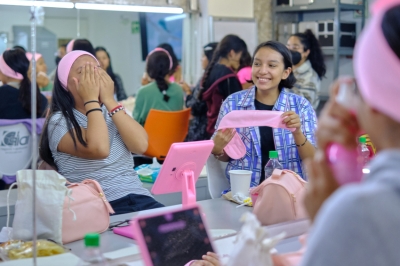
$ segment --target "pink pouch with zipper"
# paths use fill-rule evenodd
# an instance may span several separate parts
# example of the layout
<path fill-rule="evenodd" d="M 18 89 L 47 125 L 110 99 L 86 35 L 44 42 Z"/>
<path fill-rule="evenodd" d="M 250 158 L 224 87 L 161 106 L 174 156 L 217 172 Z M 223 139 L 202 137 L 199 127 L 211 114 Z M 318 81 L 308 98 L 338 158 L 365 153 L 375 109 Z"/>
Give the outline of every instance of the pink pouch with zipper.
<path fill-rule="evenodd" d="M 306 211 L 302 204 L 304 195 L 306 191 L 306 183 L 299 175 L 292 171 L 275 169 L 272 176 L 263 181 L 259 186 L 251 190 L 252 199 L 256 198 L 256 201 L 252 203 L 254 207 L 253 212 L 261 223 L 263 225 L 270 225 L 298 219 L 302 219 L 307 217 Z"/>
<path fill-rule="evenodd" d="M 110 222 L 110 214 L 114 214 L 114 211 L 106 198 L 100 185 L 96 180 L 87 179 L 80 183 L 68 183 L 68 194 L 64 202 L 62 222 L 62 242 L 65 244 L 82 239 L 84 238 L 85 234 L 92 232 L 101 233 L 108 229 Z"/>
<path fill-rule="evenodd" d="M 239 128 L 259 126 L 268 126 L 274 128 L 282 128 L 287 129 L 293 132 L 296 128 L 289 128 L 282 122 L 284 118 L 280 116 L 284 113 L 280 111 L 271 111 L 249 110 L 236 110 L 230 112 L 223 117 L 220 122 L 217 130 L 229 128 Z M 244 157 L 246 153 L 246 148 L 241 138 L 237 132 L 232 139 L 224 149 L 224 150 L 229 157 L 233 159 L 239 159 Z"/>

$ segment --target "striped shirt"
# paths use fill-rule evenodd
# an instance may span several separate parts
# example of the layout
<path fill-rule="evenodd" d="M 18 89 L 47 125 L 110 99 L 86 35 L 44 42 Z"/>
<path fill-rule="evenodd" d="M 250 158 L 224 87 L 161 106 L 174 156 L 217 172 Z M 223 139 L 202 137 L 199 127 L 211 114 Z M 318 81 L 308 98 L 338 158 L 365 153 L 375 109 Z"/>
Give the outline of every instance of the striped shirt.
<path fill-rule="evenodd" d="M 243 158 L 236 160 L 230 159 L 226 171 L 226 176 L 229 180 L 229 171 L 237 169 L 249 170 L 253 172 L 252 177 L 251 186 L 258 186 L 260 181 L 262 162 L 262 158 L 259 127 L 249 127 L 245 128 L 238 128 L 236 129 L 246 147 L 246 153 Z M 301 123 L 301 130 L 306 136 L 309 142 L 316 147 L 316 141 L 314 133 L 317 125 L 317 121 L 315 113 L 309 101 L 302 97 L 282 90 L 273 108 L 273 111 L 294 111 L 299 115 Z M 288 169 L 294 171 L 306 180 L 306 174 L 302 166 L 302 161 L 300 157 L 292 133 L 288 130 L 274 127 L 273 132 L 275 149 L 278 153 L 280 163 L 282 164 L 284 169 Z M 252 88 L 232 94 L 223 102 L 216 125 L 216 130 L 223 116 L 234 110 L 256 110 L 254 102 L 256 94 L 256 90 L 253 86 Z"/>
<path fill-rule="evenodd" d="M 96 160 L 80 158 L 57 150 L 58 145 L 64 135 L 68 133 L 67 121 L 60 112 L 55 113 L 50 119 L 48 129 L 50 149 L 59 173 L 65 177 L 70 182 L 81 182 L 86 179 L 93 179 L 99 182 L 108 200 L 111 201 L 121 198 L 129 194 L 139 194 L 148 196 L 152 196 L 147 189 L 143 188 L 142 184 L 134 170 L 133 156 L 124 143 L 119 133 L 117 128 L 107 113 L 107 109 L 103 106 L 103 115 L 107 125 L 110 144 L 110 151 L 109 156 L 105 159 Z M 79 125 L 86 129 L 87 127 L 87 117 L 75 109 L 73 109 L 74 115 Z"/>

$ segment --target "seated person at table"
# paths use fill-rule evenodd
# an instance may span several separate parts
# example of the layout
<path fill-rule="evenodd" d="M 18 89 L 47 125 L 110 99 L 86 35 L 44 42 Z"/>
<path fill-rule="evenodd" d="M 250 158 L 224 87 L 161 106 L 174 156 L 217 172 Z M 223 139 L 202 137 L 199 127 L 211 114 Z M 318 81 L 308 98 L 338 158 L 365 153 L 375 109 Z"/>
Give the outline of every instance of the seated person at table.
<path fill-rule="evenodd" d="M 172 66 L 172 59 L 168 52 L 161 48 L 157 48 L 149 54 L 147 58 L 147 62 L 146 71 L 150 77 L 154 81 L 140 88 L 137 94 L 135 106 L 133 113 L 133 118 L 142 125 L 144 125 L 150 109 L 169 111 L 179 111 L 183 109 L 184 101 L 184 95 L 182 89 L 178 84 L 169 82 L 169 73 Z"/>
<path fill-rule="evenodd" d="M 292 170 L 305 179 L 306 175 L 302 165 L 304 159 L 313 157 L 315 152 L 315 139 L 314 134 L 316 127 L 316 115 L 309 101 L 302 97 L 285 91 L 285 88 L 290 89 L 296 81 L 293 75 L 290 51 L 281 43 L 271 41 L 260 44 L 255 50 L 252 65 L 252 80 L 255 86 L 247 90 L 241 91 L 231 95 L 223 102 L 215 129 L 225 115 L 234 110 L 266 110 L 283 111 L 283 122 L 289 128 L 295 128 L 294 132 L 284 129 L 273 129 L 267 126 L 221 130 L 214 134 L 213 138 L 215 145 L 212 152 L 218 160 L 229 162 L 226 171 L 227 178 L 230 170 L 240 169 L 253 171 L 252 176 L 251 187 L 256 186 L 265 179 L 264 167 L 269 159 L 269 151 L 274 150 L 278 152 L 280 162 L 284 169 Z M 246 147 L 246 155 L 238 160 L 233 160 L 226 155 L 223 150 L 232 138 L 236 130 L 239 134 Z"/>
<path fill-rule="evenodd" d="M 314 224 L 309 236 L 307 249 L 301 265 L 312 266 L 361 265 L 365 266 L 388 265 L 399 265 L 400 257 L 398 246 L 400 235 L 398 228 L 400 221 L 400 137 L 400 115 L 398 101 L 400 94 L 399 80 L 400 64 L 400 1 L 392 1 L 386 8 L 383 1 L 378 1 L 371 20 L 358 40 L 354 56 L 354 68 L 357 79 L 359 94 L 355 96 L 358 102 L 355 106 L 357 119 L 346 109 L 342 107 L 333 100 L 341 82 L 350 82 L 346 79 L 340 80 L 335 84 L 329 101 L 321 114 L 317 132 L 318 146 L 323 152 L 329 143 L 334 142 L 340 143 L 346 147 L 356 147 L 356 133 L 360 127 L 369 135 L 377 150 L 377 154 L 370 164 L 370 172 L 361 183 L 339 187 L 331 171 L 324 153 L 317 150 L 315 158 L 307 167 L 310 180 L 308 193 L 305 199 L 307 209 Z"/>
<path fill-rule="evenodd" d="M 0 87 L 0 119 L 24 119 L 31 118 L 31 83 L 28 75 L 28 71 L 30 63 L 26 56 L 24 51 L 20 49 L 12 49 L 4 52 L 0 57 L 0 79 L 4 85 Z M 48 102 L 45 96 L 40 93 L 39 88 L 37 88 L 36 95 L 37 104 L 36 111 L 37 118 L 45 115 Z"/>
<path fill-rule="evenodd" d="M 156 202 L 147 189 L 143 188 L 137 174 L 134 170 L 132 153 L 140 154 L 147 150 L 148 143 L 147 134 L 143 128 L 125 112 L 123 108 L 114 100 L 114 84 L 106 72 L 102 69 L 94 56 L 84 51 L 72 51 L 62 58 L 57 69 L 57 75 L 54 83 L 53 96 L 49 114 L 45 125 L 40 143 L 40 156 L 45 162 L 54 167 L 71 182 L 80 182 L 86 179 L 94 179 L 98 181 L 116 214 L 120 214 L 161 207 L 164 205 Z"/>

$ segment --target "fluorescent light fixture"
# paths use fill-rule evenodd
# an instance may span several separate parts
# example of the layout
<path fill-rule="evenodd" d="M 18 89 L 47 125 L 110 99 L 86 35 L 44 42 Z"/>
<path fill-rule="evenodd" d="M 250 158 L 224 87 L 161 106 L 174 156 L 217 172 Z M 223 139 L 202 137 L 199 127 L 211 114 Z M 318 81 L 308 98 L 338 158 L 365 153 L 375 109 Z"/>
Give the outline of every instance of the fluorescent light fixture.
<path fill-rule="evenodd" d="M 167 22 L 176 20 L 180 19 L 184 19 L 186 16 L 186 14 L 181 14 L 179 15 L 175 15 L 166 17 L 166 18 L 163 20 Z"/>
<path fill-rule="evenodd" d="M 74 6 L 75 5 L 71 2 L 47 1 L 37 1 L 19 0 L 0 0 L 0 5 L 5 5 L 24 6 L 37 6 L 53 8 L 73 8 Z"/>
<path fill-rule="evenodd" d="M 147 6 L 125 5 L 117 5 L 105 4 L 83 3 L 75 3 L 75 8 L 78 9 L 98 10 L 111 11 L 116 11 L 139 12 L 162 13 L 178 14 L 182 14 L 183 13 L 183 9 L 178 7 L 165 7 Z"/>

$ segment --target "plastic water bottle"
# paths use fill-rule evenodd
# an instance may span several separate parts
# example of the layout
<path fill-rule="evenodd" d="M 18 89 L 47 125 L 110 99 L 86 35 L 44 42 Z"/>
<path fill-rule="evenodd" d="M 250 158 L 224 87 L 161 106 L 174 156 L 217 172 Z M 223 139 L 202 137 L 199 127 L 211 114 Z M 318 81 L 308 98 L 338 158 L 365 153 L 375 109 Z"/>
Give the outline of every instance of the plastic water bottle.
<path fill-rule="evenodd" d="M 269 151 L 269 160 L 265 166 L 264 171 L 265 169 L 265 179 L 269 178 L 272 174 L 274 170 L 274 169 L 278 169 L 283 170 L 283 166 L 281 164 L 278 159 L 278 152 L 276 151 Z"/>
<path fill-rule="evenodd" d="M 341 185 L 348 183 L 356 182 L 360 182 L 362 178 L 362 158 L 358 148 L 348 149 L 337 143 L 333 143 L 327 147 L 326 153 L 332 170 L 337 181 Z M 346 108 L 353 113 L 355 113 L 354 106 L 355 106 L 354 99 L 354 92 L 355 86 L 350 86 L 346 83 L 344 83 L 340 86 L 336 101 L 340 104 Z"/>
<path fill-rule="evenodd" d="M 366 143 L 366 137 L 361 136 L 359 139 L 360 146 L 359 147 L 362 159 L 363 159 L 363 165 L 364 167 L 369 163 L 370 159 L 370 151 L 367 146 Z"/>
<path fill-rule="evenodd" d="M 100 235 L 97 233 L 89 233 L 91 234 L 86 234 L 84 239 L 85 249 L 80 261 L 77 266 L 89 265 L 104 266 L 108 266 L 107 260 L 106 260 L 101 252 L 99 247 L 100 245 Z"/>

